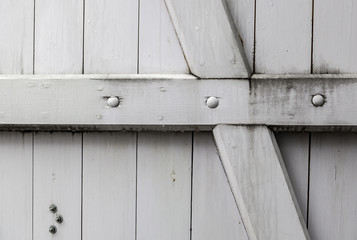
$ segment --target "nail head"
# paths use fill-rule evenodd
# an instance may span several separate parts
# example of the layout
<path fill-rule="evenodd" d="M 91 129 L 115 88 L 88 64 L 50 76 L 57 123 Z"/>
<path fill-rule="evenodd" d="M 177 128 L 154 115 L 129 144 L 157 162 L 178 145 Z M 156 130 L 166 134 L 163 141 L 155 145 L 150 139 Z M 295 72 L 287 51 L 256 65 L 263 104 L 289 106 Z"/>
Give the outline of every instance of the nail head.
<path fill-rule="evenodd" d="M 213 96 L 209 97 L 206 101 L 207 106 L 210 108 L 216 108 L 219 104 L 219 100 L 215 97 L 211 97 Z"/>

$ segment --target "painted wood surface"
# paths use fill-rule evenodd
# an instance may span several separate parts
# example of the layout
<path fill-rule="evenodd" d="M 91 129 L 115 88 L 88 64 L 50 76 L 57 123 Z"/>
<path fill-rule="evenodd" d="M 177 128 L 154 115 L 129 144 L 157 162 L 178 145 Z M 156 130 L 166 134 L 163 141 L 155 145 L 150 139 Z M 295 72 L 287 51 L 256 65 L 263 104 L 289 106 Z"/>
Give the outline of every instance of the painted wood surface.
<path fill-rule="evenodd" d="M 314 38 L 313 65 L 314 73 L 357 73 L 357 68 L 357 2 L 354 0 L 342 0 L 338 1 L 330 0 L 314 0 Z"/>
<path fill-rule="evenodd" d="M 313 239 L 324 239 L 329 240 L 338 239 L 342 240 L 353 239 L 357 237 L 357 231 L 356 227 L 357 221 L 356 211 L 357 207 L 357 191 L 355 183 L 357 179 L 356 175 L 357 167 L 356 154 L 357 134 L 353 133 L 313 133 L 311 147 L 310 192 L 309 231 Z"/>
<path fill-rule="evenodd" d="M 254 73 L 254 48 L 255 42 L 254 44 L 255 38 L 255 1 L 247 0 L 226 0 L 231 14 L 239 35 L 240 40 L 244 49 L 245 54 L 249 63 L 250 68 Z"/>
<path fill-rule="evenodd" d="M 90 240 L 98 239 L 119 240 L 135 239 L 136 205 L 136 133 L 84 133 L 83 140 L 83 221 L 83 239 Z"/>
<path fill-rule="evenodd" d="M 8 132 L 1 132 L 0 135 L 0 211 L 0 239 L 5 240 L 21 240 L 32 240 L 32 155 L 32 140 L 33 136 L 32 133 Z"/>
<path fill-rule="evenodd" d="M 82 73 L 83 41 L 83 1 L 63 0 L 54 0 L 50 1 L 44 0 L 35 0 L 35 56 L 34 71 L 36 74 L 51 73 L 56 73 L 60 74 L 67 73 Z"/>
<path fill-rule="evenodd" d="M 298 73 L 310 73 L 311 59 L 312 5 L 312 0 L 302 0 L 298 1 L 290 0 L 256 0 L 256 41 L 255 64 L 255 73 L 275 74 Z"/>
<path fill-rule="evenodd" d="M 218 239 L 233 240 L 239 239 L 240 240 L 248 239 L 243 223 L 238 210 L 224 171 L 211 133 L 195 133 L 193 145 L 193 173 L 192 196 L 192 239 L 199 240 L 216 240 Z"/>
<path fill-rule="evenodd" d="M 50 225 L 57 225 L 57 232 L 55 238 L 61 240 L 76 240 L 81 239 L 81 201 L 82 183 L 81 179 L 82 159 L 82 134 L 78 133 L 36 133 L 34 139 L 34 185 L 33 226 L 33 239 L 42 240 L 46 240 L 52 238 L 49 229 Z M 64 220 L 62 224 L 57 224 L 55 221 L 56 214 L 50 212 L 48 207 L 52 204 L 57 205 L 58 209 L 57 213 L 63 216 Z"/>
<path fill-rule="evenodd" d="M 138 138 L 137 173 L 137 240 L 156 239 L 189 240 L 190 236 L 191 200 L 191 172 L 192 150 L 192 133 L 139 133 Z"/>
<path fill-rule="evenodd" d="M 1 0 L 0 5 L 0 74 L 27 74 L 33 72 L 33 34 L 34 12 L 34 0 L 19 0 L 15 1 L 11 0 Z"/>
<path fill-rule="evenodd" d="M 291 182 L 304 219 L 306 224 L 307 217 L 308 201 L 309 170 L 309 150 L 310 146 L 309 139 L 309 133 L 292 133 L 282 132 L 280 133 L 275 133 L 275 135 L 279 148 Z"/>
<path fill-rule="evenodd" d="M 240 40 L 227 6 L 224 1 L 208 0 L 199 0 L 195 1 L 187 0 L 177 1 L 169 0 L 165 0 L 169 12 L 185 55 L 189 67 L 192 73 L 197 76 L 203 78 L 246 78 L 250 76 L 250 69 Z"/>
<path fill-rule="evenodd" d="M 189 70 L 176 34 L 165 5 L 164 0 L 140 0 L 140 8 L 139 41 L 139 73 L 188 73 Z"/>
<path fill-rule="evenodd" d="M 87 0 L 85 4 L 85 19 L 84 42 L 84 73 L 137 73 L 138 41 L 138 0 L 133 0 L 129 1 L 123 0 L 105 0 L 100 2 L 93 0 Z"/>
<path fill-rule="evenodd" d="M 273 134 L 266 127 L 260 126 L 250 127 L 219 125 L 213 131 L 216 144 L 226 173 L 245 226 L 249 239 L 310 239 L 286 170 Z"/>

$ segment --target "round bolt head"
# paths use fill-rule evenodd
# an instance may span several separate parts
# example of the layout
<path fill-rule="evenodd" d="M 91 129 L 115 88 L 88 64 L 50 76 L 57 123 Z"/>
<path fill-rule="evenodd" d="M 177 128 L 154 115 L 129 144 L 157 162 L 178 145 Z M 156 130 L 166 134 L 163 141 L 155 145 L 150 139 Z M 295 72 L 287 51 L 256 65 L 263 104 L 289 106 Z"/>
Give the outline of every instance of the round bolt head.
<path fill-rule="evenodd" d="M 57 215 L 55 219 L 56 222 L 60 224 L 61 223 L 63 222 L 63 218 L 62 215 Z"/>
<path fill-rule="evenodd" d="M 119 98 L 115 96 L 112 96 L 107 99 L 107 104 L 111 107 L 118 107 L 120 103 L 120 102 Z"/>
<path fill-rule="evenodd" d="M 49 209 L 52 213 L 56 213 L 57 211 L 57 206 L 55 204 L 51 204 L 49 207 Z"/>
<path fill-rule="evenodd" d="M 215 97 L 211 97 L 213 96 L 209 97 L 206 101 L 206 105 L 210 108 L 216 108 L 219 104 L 219 100 Z"/>
<path fill-rule="evenodd" d="M 325 101 L 324 95 L 323 97 L 321 94 L 317 94 L 313 96 L 312 99 L 312 103 L 315 107 L 319 107 L 324 105 Z"/>
<path fill-rule="evenodd" d="M 57 231 L 57 230 L 56 226 L 52 225 L 49 227 L 49 231 L 51 234 L 55 234 Z"/>

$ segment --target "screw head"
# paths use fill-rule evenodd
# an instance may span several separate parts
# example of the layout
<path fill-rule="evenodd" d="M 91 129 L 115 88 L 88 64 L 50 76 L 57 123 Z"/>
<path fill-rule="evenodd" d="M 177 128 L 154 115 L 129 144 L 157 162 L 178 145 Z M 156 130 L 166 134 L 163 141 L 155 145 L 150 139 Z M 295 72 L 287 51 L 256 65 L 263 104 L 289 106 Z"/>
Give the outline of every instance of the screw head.
<path fill-rule="evenodd" d="M 51 234 L 55 234 L 57 231 L 57 230 L 56 226 L 52 225 L 49 227 L 49 231 Z"/>
<path fill-rule="evenodd" d="M 215 108 L 219 105 L 219 101 L 217 97 L 214 97 L 213 96 L 209 97 L 206 101 L 206 105 L 210 108 Z"/>
<path fill-rule="evenodd" d="M 57 206 L 55 204 L 51 204 L 49 207 L 49 209 L 52 213 L 56 213 L 57 211 Z"/>
<path fill-rule="evenodd" d="M 325 102 L 325 98 L 324 96 L 320 94 L 317 94 L 313 96 L 311 102 L 312 100 L 312 104 L 316 107 L 319 107 L 323 106 Z"/>
<path fill-rule="evenodd" d="M 60 224 L 61 223 L 63 222 L 63 218 L 62 215 L 57 215 L 55 219 L 56 222 Z"/>
<path fill-rule="evenodd" d="M 111 107 L 118 107 L 120 103 L 120 102 L 119 98 L 115 96 L 112 96 L 107 99 L 107 104 Z"/>

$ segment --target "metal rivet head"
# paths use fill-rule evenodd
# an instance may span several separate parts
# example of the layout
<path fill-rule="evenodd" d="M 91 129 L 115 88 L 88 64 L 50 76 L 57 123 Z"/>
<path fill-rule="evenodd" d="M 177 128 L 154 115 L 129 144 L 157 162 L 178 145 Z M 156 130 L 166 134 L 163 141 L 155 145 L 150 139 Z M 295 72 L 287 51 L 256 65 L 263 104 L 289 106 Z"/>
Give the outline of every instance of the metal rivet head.
<path fill-rule="evenodd" d="M 219 104 L 219 100 L 215 97 L 209 97 L 206 101 L 206 105 L 210 108 L 216 108 Z"/>
<path fill-rule="evenodd" d="M 111 107 L 118 107 L 120 103 L 120 102 L 119 98 L 115 96 L 112 96 L 107 99 L 107 104 Z"/>
<path fill-rule="evenodd" d="M 317 94 L 313 96 L 311 102 L 312 100 L 312 104 L 316 107 L 319 107 L 324 105 L 325 101 L 325 97 L 324 96 L 320 94 Z"/>
<path fill-rule="evenodd" d="M 52 213 L 56 213 L 57 211 L 57 206 L 55 204 L 51 204 L 49 207 L 49 209 Z"/>
<path fill-rule="evenodd" d="M 57 231 L 57 230 L 56 226 L 52 225 L 49 227 L 49 231 L 51 234 L 55 234 Z"/>
<path fill-rule="evenodd" d="M 63 222 L 63 218 L 62 215 L 57 215 L 55 219 L 56 222 L 60 224 L 61 223 Z"/>

